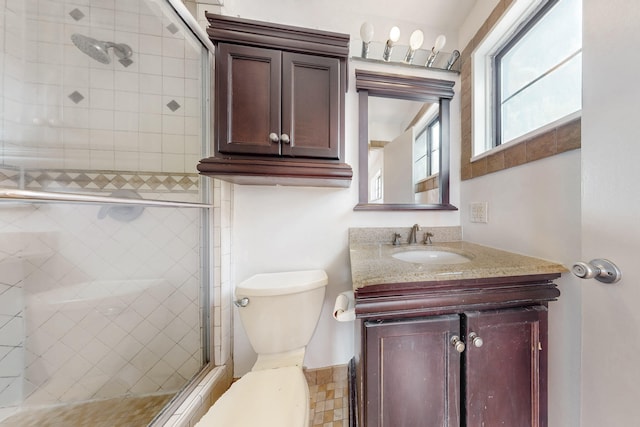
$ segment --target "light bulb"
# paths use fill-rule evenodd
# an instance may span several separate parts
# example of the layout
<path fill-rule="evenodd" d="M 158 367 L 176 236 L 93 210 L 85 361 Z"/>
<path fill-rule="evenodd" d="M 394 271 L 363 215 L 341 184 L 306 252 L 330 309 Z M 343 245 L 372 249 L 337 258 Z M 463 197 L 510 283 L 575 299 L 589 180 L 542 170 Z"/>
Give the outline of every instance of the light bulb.
<path fill-rule="evenodd" d="M 360 30 L 360 35 L 363 42 L 368 43 L 372 41 L 374 34 L 374 29 L 372 24 L 368 22 L 365 22 L 361 25 Z"/>
<path fill-rule="evenodd" d="M 420 30 L 416 30 L 411 34 L 410 39 L 410 47 L 412 50 L 416 50 L 420 48 L 422 46 L 424 39 L 424 35 L 422 31 Z"/>
<path fill-rule="evenodd" d="M 439 52 L 444 46 L 446 42 L 446 37 L 443 35 L 439 35 L 436 39 L 434 44 L 433 49 L 435 52 Z"/>
<path fill-rule="evenodd" d="M 393 26 L 395 27 L 392 27 L 389 33 L 389 40 L 394 43 L 398 41 L 400 37 L 400 30 L 397 26 Z"/>
<path fill-rule="evenodd" d="M 396 26 L 391 28 L 389 34 L 389 38 L 386 42 L 385 47 L 383 54 L 383 61 L 390 61 L 390 56 L 394 43 L 398 41 L 400 37 L 400 29 Z"/>
<path fill-rule="evenodd" d="M 410 37 L 409 45 L 410 45 L 405 57 L 405 63 L 411 64 L 415 55 L 415 51 L 421 47 L 423 43 L 424 39 L 424 33 L 420 30 L 415 30 Z"/>
<path fill-rule="evenodd" d="M 439 35 L 436 39 L 432 48 L 426 64 L 427 67 L 431 67 L 435 61 L 437 56 L 439 52 L 444 46 L 446 42 L 446 37 L 443 35 Z"/>

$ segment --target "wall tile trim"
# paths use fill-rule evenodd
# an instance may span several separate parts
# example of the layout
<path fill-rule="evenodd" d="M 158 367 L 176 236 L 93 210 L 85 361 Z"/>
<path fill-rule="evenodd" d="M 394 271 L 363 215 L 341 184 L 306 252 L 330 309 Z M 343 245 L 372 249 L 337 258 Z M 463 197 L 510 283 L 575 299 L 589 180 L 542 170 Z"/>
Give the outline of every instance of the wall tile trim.
<path fill-rule="evenodd" d="M 128 172 L 74 170 L 67 169 L 59 170 L 23 170 L 8 168 L 0 168 L 0 186 L 7 188 L 21 188 L 22 184 L 27 190 L 43 191 L 47 190 L 88 191 L 127 189 L 135 190 L 141 193 L 148 192 L 176 192 L 197 194 L 199 190 L 199 175 L 195 173 L 168 173 L 132 171 Z"/>

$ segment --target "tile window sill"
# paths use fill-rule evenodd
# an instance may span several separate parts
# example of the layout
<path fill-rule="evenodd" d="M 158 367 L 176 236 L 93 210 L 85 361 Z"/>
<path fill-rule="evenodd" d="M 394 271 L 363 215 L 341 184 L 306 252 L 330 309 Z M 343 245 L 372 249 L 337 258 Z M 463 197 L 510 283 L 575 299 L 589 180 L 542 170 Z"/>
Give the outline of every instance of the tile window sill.
<path fill-rule="evenodd" d="M 468 160 L 462 164 L 462 180 L 466 180 L 514 167 L 575 149 L 581 148 L 581 119 L 577 118 L 533 137 L 507 146 L 500 150 L 491 152 L 484 156 Z"/>

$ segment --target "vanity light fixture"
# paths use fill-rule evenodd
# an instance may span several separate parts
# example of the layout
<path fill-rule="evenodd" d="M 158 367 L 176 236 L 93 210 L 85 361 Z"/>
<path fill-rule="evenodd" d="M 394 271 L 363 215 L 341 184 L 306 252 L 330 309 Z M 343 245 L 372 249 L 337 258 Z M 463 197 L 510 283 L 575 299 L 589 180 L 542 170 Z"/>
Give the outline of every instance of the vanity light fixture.
<path fill-rule="evenodd" d="M 426 67 L 431 67 L 435 61 L 436 58 L 439 52 L 444 46 L 446 42 L 446 37 L 443 35 L 439 35 L 436 39 L 432 48 L 429 56 L 426 63 Z"/>
<path fill-rule="evenodd" d="M 424 39 L 424 35 L 422 31 L 418 29 L 413 32 L 410 37 L 410 45 L 404 60 L 406 63 L 411 64 L 413 60 L 416 50 L 420 49 L 423 43 Z"/>
<path fill-rule="evenodd" d="M 442 50 L 446 43 L 446 37 L 442 34 L 435 38 L 433 45 L 430 49 L 424 45 L 425 33 L 420 29 L 416 29 L 410 34 L 408 43 L 398 43 L 401 33 L 400 28 L 395 25 L 391 27 L 386 41 L 384 42 L 374 40 L 374 27 L 371 22 L 363 21 L 359 30 L 362 45 L 360 55 L 353 57 L 363 59 L 372 62 L 378 62 L 391 63 L 413 67 L 425 67 L 445 71 L 452 71 L 459 72 L 457 65 L 461 56 L 459 51 L 455 50 L 451 53 Z M 400 50 L 396 54 L 392 54 L 393 49 Z M 437 60 L 438 55 L 444 56 L 441 60 Z M 406 52 L 402 56 L 401 52 Z"/>
<path fill-rule="evenodd" d="M 367 58 L 369 53 L 369 47 L 374 35 L 374 29 L 372 24 L 368 22 L 364 22 L 360 28 L 360 34 L 362 41 L 362 50 L 361 54 L 362 58 Z"/>
<path fill-rule="evenodd" d="M 383 61 L 389 61 L 391 52 L 394 44 L 399 40 L 400 36 L 400 29 L 396 26 L 391 28 L 389 33 L 389 37 L 385 44 L 385 48 L 383 54 Z"/>

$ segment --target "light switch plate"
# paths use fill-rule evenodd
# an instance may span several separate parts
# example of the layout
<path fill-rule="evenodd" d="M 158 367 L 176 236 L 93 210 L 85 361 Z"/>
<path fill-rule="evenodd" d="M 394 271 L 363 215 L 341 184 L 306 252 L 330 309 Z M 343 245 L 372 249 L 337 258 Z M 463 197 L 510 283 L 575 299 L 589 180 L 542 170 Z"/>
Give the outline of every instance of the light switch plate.
<path fill-rule="evenodd" d="M 488 213 L 487 215 L 488 207 L 488 202 L 471 202 L 470 205 L 470 221 L 474 223 L 488 223 Z"/>

